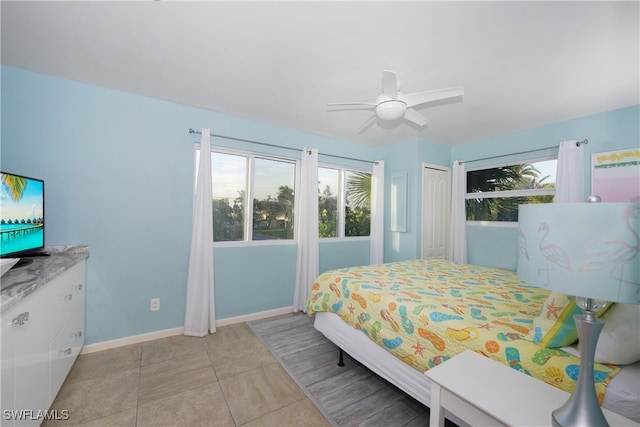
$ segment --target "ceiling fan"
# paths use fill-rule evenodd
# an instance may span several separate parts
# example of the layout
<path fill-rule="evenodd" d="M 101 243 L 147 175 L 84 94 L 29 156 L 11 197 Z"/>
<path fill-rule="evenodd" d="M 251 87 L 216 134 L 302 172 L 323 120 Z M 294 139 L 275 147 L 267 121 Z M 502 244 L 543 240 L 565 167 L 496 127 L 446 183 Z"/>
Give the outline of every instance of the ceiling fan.
<path fill-rule="evenodd" d="M 376 99 L 374 103 L 366 102 L 329 103 L 327 106 L 354 106 L 361 107 L 355 109 L 363 109 L 374 110 L 376 114 L 371 117 L 361 126 L 360 131 L 361 132 L 370 126 L 377 118 L 387 121 L 391 121 L 403 118 L 412 123 L 420 127 L 427 125 L 430 121 L 411 107 L 441 100 L 463 96 L 465 90 L 462 86 L 443 89 L 419 92 L 406 94 L 399 91 L 399 84 L 394 71 L 383 71 L 382 76 L 382 93 Z"/>

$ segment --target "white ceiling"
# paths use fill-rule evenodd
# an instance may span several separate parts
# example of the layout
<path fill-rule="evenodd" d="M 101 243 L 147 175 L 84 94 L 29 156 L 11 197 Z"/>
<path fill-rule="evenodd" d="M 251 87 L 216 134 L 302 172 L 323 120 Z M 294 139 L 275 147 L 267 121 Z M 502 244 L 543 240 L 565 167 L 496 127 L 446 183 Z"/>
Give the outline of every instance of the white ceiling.
<path fill-rule="evenodd" d="M 278 2 L 19 2 L 1 1 L 2 64 L 171 101 L 349 141 L 377 146 L 418 139 L 454 145 L 640 103 L 640 33 L 639 2 L 458 2 L 304 2 L 300 1 Z M 381 91 L 381 71 L 395 70 L 404 93 L 463 85 L 466 91 L 462 100 L 417 108 L 431 123 L 423 129 L 404 123 L 376 123 L 360 135 L 357 131 L 373 112 L 367 111 L 328 111 L 327 102 L 373 101 Z M 193 127 L 207 127 L 208 123 L 193 123 Z"/>

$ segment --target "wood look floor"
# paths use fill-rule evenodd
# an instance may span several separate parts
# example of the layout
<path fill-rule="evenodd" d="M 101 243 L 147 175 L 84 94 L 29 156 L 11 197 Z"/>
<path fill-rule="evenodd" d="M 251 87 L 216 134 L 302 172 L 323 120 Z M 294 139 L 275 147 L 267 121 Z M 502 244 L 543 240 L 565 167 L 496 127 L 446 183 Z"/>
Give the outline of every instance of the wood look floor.
<path fill-rule="evenodd" d="M 360 364 L 345 353 L 345 367 L 338 367 L 339 349 L 313 327 L 313 318 L 301 313 L 276 317 L 248 323 L 254 332 L 260 337 L 275 356 L 280 360 L 290 374 L 331 423 L 336 426 L 429 426 L 429 409 Z M 446 421 L 448 427 L 456 425 Z"/>
<path fill-rule="evenodd" d="M 177 336 L 79 356 L 55 400 L 51 409 L 68 411 L 69 420 L 45 421 L 44 426 L 112 426 L 117 427 L 172 426 L 330 426 L 330 424 L 245 322 L 218 328 L 217 333 L 203 338 Z"/>

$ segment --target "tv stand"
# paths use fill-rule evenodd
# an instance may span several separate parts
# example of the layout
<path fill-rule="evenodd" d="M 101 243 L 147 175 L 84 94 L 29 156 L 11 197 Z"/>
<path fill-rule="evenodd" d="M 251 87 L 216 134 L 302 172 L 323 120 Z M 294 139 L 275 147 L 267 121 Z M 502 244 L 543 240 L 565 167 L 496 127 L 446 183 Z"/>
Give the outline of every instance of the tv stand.
<path fill-rule="evenodd" d="M 39 251 L 35 252 L 32 252 L 24 254 L 23 257 L 20 257 L 18 262 L 10 268 L 13 269 L 19 268 L 33 263 L 34 261 L 33 257 L 43 257 L 50 256 L 52 252 L 46 251 Z"/>
<path fill-rule="evenodd" d="M 19 268 L 30 264 L 34 262 L 35 261 L 31 258 L 20 258 L 18 262 L 12 267 L 12 269 L 17 268 Z"/>
<path fill-rule="evenodd" d="M 29 253 L 24 256 L 32 257 L 49 256 L 52 254 L 48 251 L 36 251 L 38 252 Z"/>

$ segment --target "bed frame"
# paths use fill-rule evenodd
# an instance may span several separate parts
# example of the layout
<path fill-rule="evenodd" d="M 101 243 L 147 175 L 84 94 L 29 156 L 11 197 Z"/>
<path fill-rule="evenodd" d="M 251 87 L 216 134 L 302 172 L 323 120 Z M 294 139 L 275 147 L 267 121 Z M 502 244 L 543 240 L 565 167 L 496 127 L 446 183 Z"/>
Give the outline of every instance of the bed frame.
<path fill-rule="evenodd" d="M 315 314 L 314 327 L 328 339 L 338 346 L 341 351 L 339 365 L 344 366 L 342 352 L 344 351 L 375 373 L 402 390 L 412 397 L 426 406 L 430 406 L 431 392 L 431 383 L 427 377 L 395 357 L 371 340 L 363 333 L 345 322 L 337 315 L 331 312 L 319 312 Z M 608 386 L 603 404 L 605 408 L 640 423 L 640 407 L 638 399 L 640 392 L 640 362 L 624 367 L 621 372 L 614 377 Z M 451 414 L 446 412 L 445 417 L 459 425 L 466 424 Z"/>

